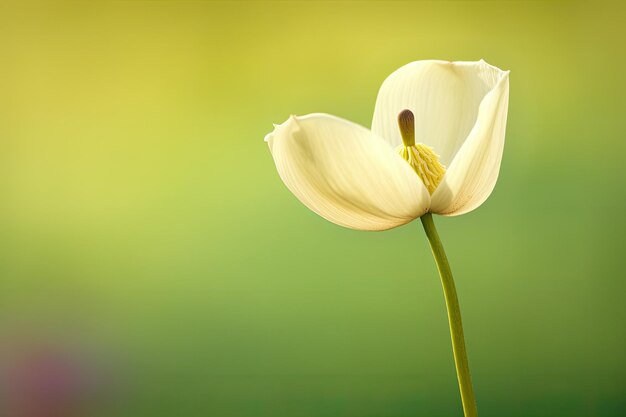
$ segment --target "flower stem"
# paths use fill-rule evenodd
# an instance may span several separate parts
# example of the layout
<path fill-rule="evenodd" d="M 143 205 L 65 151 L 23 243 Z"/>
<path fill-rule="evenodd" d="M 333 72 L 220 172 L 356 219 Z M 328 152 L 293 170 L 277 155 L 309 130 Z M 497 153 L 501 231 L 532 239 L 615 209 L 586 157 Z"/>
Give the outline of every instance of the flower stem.
<path fill-rule="evenodd" d="M 442 244 L 435 226 L 431 213 L 427 213 L 421 217 L 422 224 L 428 238 L 433 255 L 435 259 L 440 276 L 445 298 L 454 357 L 461 398 L 465 417 L 477 417 L 477 412 L 476 403 L 471 380 L 462 326 L 460 309 L 455 286 L 449 264 Z"/>

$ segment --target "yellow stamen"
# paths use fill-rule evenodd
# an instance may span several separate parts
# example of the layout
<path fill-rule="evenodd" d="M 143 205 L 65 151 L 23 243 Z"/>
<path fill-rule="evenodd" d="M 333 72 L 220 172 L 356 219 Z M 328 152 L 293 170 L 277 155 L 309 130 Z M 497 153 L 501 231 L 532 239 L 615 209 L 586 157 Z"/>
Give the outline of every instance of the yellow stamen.
<path fill-rule="evenodd" d="M 408 147 L 401 145 L 396 149 L 401 157 L 406 160 L 416 173 L 422 180 L 431 195 L 440 183 L 446 171 L 444 166 L 439 161 L 439 156 L 435 153 L 431 147 L 419 143 L 415 145 Z"/>
<path fill-rule="evenodd" d="M 444 166 L 440 163 L 438 156 L 431 147 L 420 143 L 415 144 L 414 117 L 413 113 L 409 110 L 403 110 L 398 117 L 398 122 L 403 142 L 397 149 L 401 157 L 406 160 L 423 182 L 431 196 L 442 180 L 446 170 Z"/>

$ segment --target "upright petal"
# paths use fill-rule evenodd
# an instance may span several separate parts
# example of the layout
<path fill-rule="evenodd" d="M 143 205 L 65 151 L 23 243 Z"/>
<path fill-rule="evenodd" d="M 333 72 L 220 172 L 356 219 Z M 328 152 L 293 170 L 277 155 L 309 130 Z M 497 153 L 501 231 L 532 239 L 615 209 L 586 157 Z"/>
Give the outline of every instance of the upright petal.
<path fill-rule="evenodd" d="M 495 186 L 499 172 L 504 146 L 509 94 L 509 72 L 505 71 L 499 80 L 494 89 L 487 94 L 481 103 L 476 122 L 468 137 L 449 167 L 442 181 L 432 197 L 432 204 L 431 211 L 439 214 L 452 216 L 466 213 L 476 208 L 486 200 Z"/>
<path fill-rule="evenodd" d="M 397 116 L 403 109 L 411 110 L 415 116 L 415 140 L 430 146 L 440 155 L 441 161 L 445 166 L 449 165 L 472 129 L 476 121 L 480 104 L 484 98 L 494 87 L 502 76 L 502 71 L 482 61 L 472 62 L 456 62 L 427 60 L 410 63 L 393 72 L 383 83 L 378 93 L 371 130 L 377 135 L 384 138 L 394 147 L 402 143 L 397 123 Z"/>
<path fill-rule="evenodd" d="M 429 209 L 430 196 L 421 181 L 404 160 L 386 143 L 364 127 L 340 118 L 324 114 L 312 114 L 301 117 L 291 117 L 266 137 L 279 174 L 284 183 L 301 202 L 319 215 L 336 224 L 357 230 L 385 230 L 407 223 L 425 213 Z"/>

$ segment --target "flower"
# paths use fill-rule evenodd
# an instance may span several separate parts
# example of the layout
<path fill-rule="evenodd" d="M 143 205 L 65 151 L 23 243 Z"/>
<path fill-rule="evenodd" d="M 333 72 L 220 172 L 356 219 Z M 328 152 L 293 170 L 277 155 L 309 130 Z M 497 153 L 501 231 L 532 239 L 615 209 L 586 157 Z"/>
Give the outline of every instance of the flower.
<path fill-rule="evenodd" d="M 480 206 L 492 192 L 498 176 L 504 143 L 509 91 L 509 71 L 503 71 L 484 62 L 453 62 L 428 60 L 410 63 L 393 72 L 382 84 L 376 102 L 371 130 L 339 117 L 320 113 L 291 117 L 265 137 L 281 179 L 298 199 L 317 214 L 338 225 L 359 230 L 385 230 L 405 224 L 429 212 L 449 216 L 464 214 Z"/>

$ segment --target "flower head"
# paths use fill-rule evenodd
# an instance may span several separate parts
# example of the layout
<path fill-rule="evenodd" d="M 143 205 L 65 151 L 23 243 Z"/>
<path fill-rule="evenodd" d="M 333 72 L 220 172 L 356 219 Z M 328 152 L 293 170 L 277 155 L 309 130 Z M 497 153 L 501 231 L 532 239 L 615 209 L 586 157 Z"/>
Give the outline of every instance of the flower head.
<path fill-rule="evenodd" d="M 331 115 L 319 113 L 290 118 L 265 137 L 282 180 L 298 199 L 317 214 L 338 225 L 361 230 L 386 230 L 409 222 L 428 212 L 452 216 L 466 213 L 476 208 L 486 200 L 496 183 L 503 151 L 509 92 L 508 73 L 481 61 L 475 62 L 419 61 L 403 66 L 390 75 L 381 86 L 376 103 L 371 130 L 349 121 Z"/>

